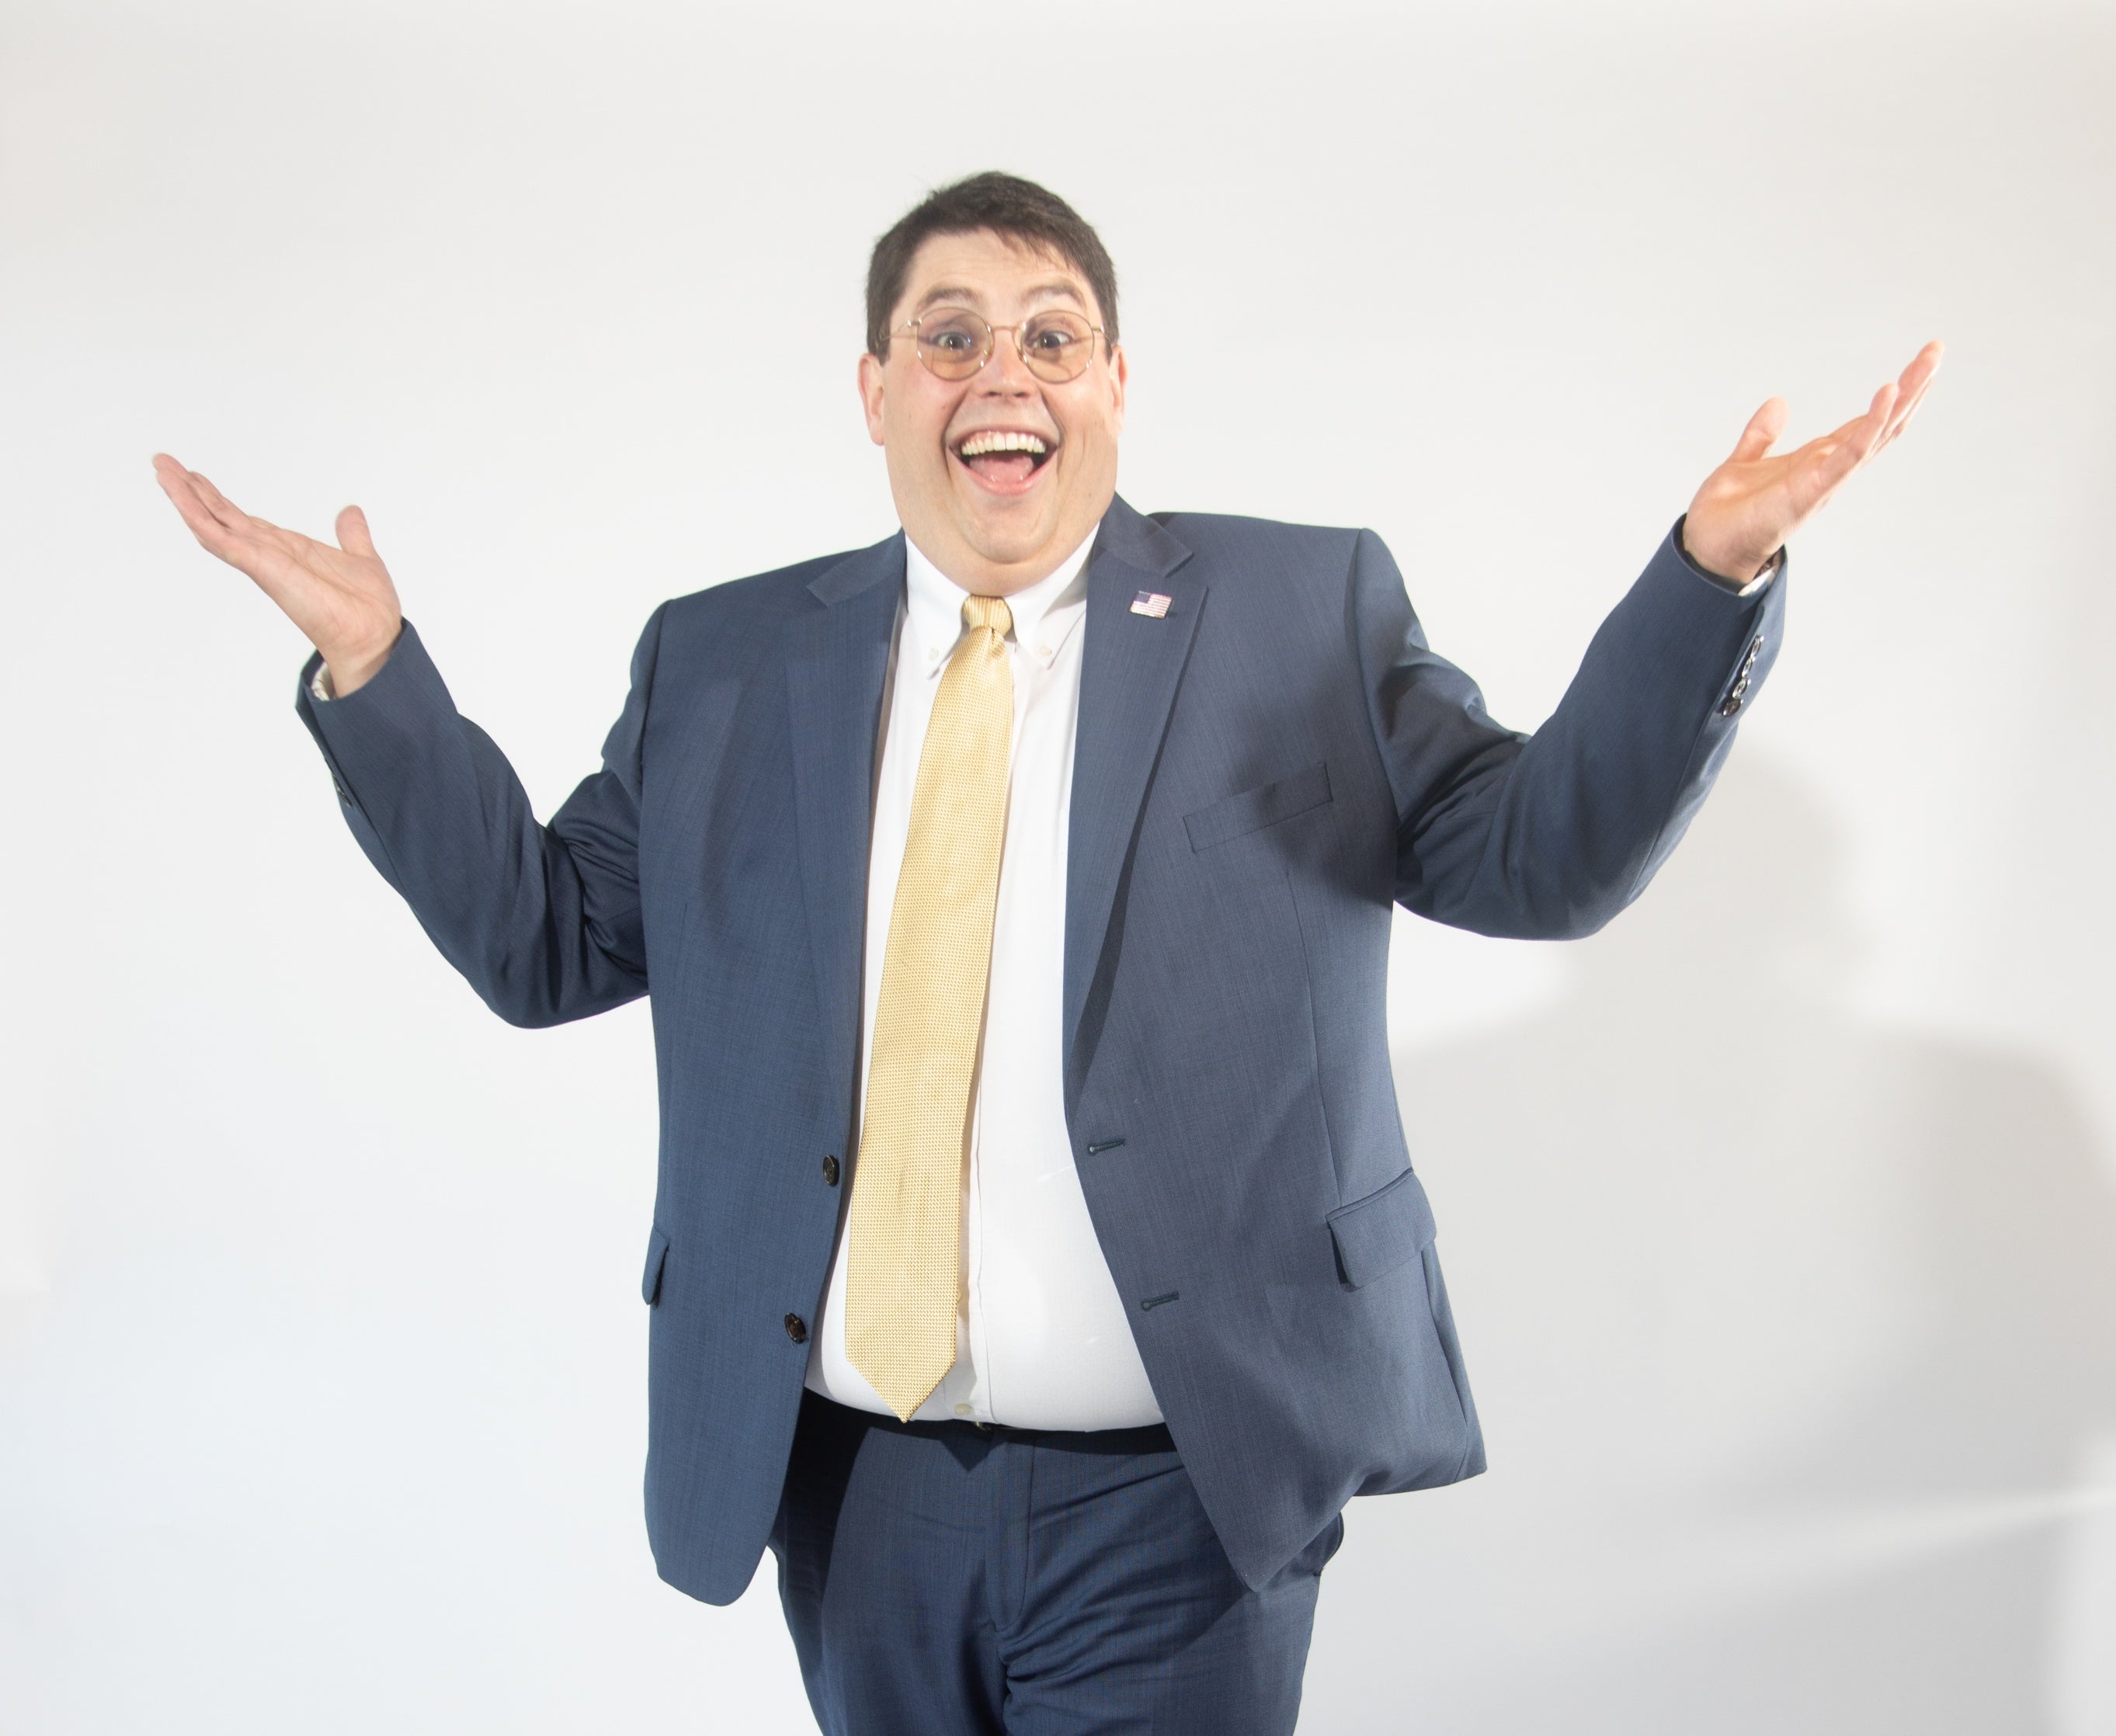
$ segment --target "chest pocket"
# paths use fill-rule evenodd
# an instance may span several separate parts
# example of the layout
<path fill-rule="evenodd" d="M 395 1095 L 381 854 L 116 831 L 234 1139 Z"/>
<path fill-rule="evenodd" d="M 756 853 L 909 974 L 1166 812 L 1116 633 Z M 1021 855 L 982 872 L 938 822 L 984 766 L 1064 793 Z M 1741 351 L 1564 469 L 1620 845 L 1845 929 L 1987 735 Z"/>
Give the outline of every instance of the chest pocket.
<path fill-rule="evenodd" d="M 1329 803 L 1333 797 L 1326 761 L 1318 763 L 1272 783 L 1230 796 L 1184 816 L 1184 824 L 1194 852 L 1201 852 Z"/>

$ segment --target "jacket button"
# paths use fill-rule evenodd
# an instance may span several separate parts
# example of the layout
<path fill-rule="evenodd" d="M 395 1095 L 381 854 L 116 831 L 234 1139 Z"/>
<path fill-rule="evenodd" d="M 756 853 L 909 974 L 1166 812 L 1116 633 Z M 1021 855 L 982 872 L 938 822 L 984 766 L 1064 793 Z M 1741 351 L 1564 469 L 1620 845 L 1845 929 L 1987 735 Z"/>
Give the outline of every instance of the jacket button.
<path fill-rule="evenodd" d="M 784 1317 L 784 1325 L 787 1335 L 793 1343 L 798 1344 L 805 1343 L 808 1336 L 808 1329 L 800 1316 L 789 1312 Z"/>
<path fill-rule="evenodd" d="M 839 1161 L 834 1155 L 826 1155 L 822 1160 L 821 1168 L 823 1178 L 828 1186 L 835 1187 L 839 1184 L 840 1172 Z"/>

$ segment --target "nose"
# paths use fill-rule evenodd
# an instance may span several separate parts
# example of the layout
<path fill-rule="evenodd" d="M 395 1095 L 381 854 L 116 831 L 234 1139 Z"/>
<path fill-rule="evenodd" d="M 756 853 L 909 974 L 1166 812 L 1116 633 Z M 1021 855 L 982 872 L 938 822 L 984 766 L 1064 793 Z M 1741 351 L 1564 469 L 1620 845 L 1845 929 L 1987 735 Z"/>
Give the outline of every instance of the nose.
<path fill-rule="evenodd" d="M 991 357 L 975 377 L 976 389 L 983 393 L 999 396 L 1025 396 L 1035 393 L 1040 383 L 1028 368 L 1018 343 L 1019 327 L 994 328 Z"/>

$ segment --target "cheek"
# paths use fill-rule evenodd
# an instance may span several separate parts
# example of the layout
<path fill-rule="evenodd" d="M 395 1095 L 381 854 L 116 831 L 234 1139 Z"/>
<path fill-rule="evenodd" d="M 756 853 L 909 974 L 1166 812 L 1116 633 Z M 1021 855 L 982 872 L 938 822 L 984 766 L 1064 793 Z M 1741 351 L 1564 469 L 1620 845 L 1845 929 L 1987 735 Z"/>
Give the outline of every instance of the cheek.
<path fill-rule="evenodd" d="M 905 376 L 892 379 L 883 405 L 882 422 L 885 439 L 899 458 L 916 465 L 933 465 L 945 460 L 945 436 L 957 407 L 957 397 L 933 393 L 927 384 L 930 376 L 920 379 Z"/>
<path fill-rule="evenodd" d="M 918 479 L 922 486 L 937 486 L 946 481 L 946 467 L 952 462 L 929 428 L 916 427 L 891 429 L 887 448 L 892 464 L 901 475 Z"/>
<path fill-rule="evenodd" d="M 1078 444 L 1082 457 L 1100 463 L 1106 461 L 1116 450 L 1118 425 L 1111 419 L 1099 416 L 1084 420 L 1080 427 Z"/>

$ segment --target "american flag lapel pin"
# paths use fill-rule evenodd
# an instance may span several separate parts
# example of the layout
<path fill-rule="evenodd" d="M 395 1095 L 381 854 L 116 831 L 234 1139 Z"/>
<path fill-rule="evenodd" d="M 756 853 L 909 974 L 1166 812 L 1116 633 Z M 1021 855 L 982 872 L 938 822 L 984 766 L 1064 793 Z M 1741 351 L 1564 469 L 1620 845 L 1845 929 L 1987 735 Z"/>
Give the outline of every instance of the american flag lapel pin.
<path fill-rule="evenodd" d="M 1157 619 L 1165 618 L 1172 600 L 1170 595 L 1142 590 L 1136 594 L 1130 605 L 1130 613 Z"/>

